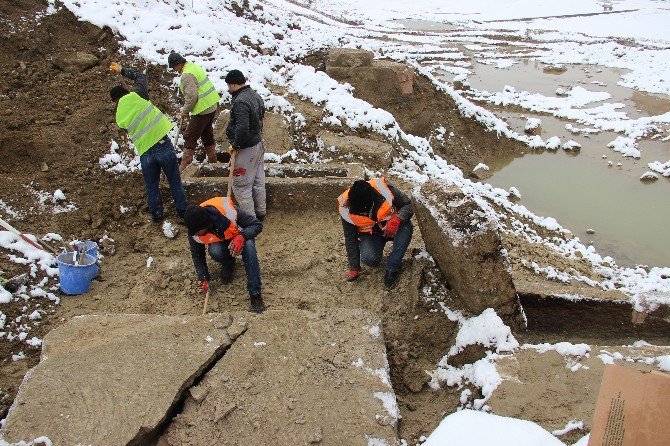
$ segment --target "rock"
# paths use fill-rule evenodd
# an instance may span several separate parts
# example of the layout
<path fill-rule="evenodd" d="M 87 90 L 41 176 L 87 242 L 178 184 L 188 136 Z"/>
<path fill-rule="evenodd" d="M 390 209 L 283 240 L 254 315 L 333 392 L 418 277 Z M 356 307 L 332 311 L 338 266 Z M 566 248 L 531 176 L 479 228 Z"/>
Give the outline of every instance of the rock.
<path fill-rule="evenodd" d="M 47 172 L 49 169 L 49 167 L 47 163 L 43 161 L 40 164 L 40 171 L 43 172 Z"/>
<path fill-rule="evenodd" d="M 472 173 L 477 179 L 482 180 L 489 178 L 493 175 L 490 169 L 487 165 L 483 163 L 479 163 L 473 170 Z"/>
<path fill-rule="evenodd" d="M 205 318 L 144 315 L 91 315 L 76 317 L 53 330 L 45 337 L 41 361 L 23 381 L 2 433 L 7 441 L 14 442 L 26 438 L 49 437 L 54 444 L 103 444 L 108 445 L 147 444 L 178 402 L 182 394 L 193 382 L 231 343 L 225 332 L 215 329 Z"/>
<path fill-rule="evenodd" d="M 414 69 L 408 65 L 392 61 L 384 60 L 375 60 L 370 65 L 353 67 L 349 66 L 327 65 L 326 70 L 327 74 L 340 82 L 346 82 L 369 85 L 378 90 L 380 85 L 384 85 L 384 95 L 390 98 L 402 99 L 412 94 L 415 74 Z"/>
<path fill-rule="evenodd" d="M 561 74 L 566 72 L 567 71 L 567 67 L 563 65 L 548 65 L 542 68 L 544 73 L 553 74 Z"/>
<path fill-rule="evenodd" d="M 470 84 L 465 80 L 454 80 L 453 83 L 453 87 L 455 90 L 459 90 L 466 91 L 470 90 L 471 88 Z"/>
<path fill-rule="evenodd" d="M 373 52 L 359 49 L 337 48 L 333 48 L 328 52 L 326 64 L 331 67 L 344 67 L 348 68 L 365 67 L 370 66 L 373 60 Z"/>
<path fill-rule="evenodd" d="M 191 397 L 195 401 L 199 403 L 201 403 L 206 397 L 209 391 L 209 389 L 205 386 L 197 386 L 189 388 L 189 393 Z"/>
<path fill-rule="evenodd" d="M 60 69 L 69 73 L 77 73 L 82 72 L 97 65 L 99 61 L 95 55 L 83 52 L 75 52 L 73 53 L 61 53 L 56 55 L 53 60 L 54 65 Z"/>
<path fill-rule="evenodd" d="M 434 259 L 455 293 L 455 302 L 463 309 L 477 315 L 490 307 L 507 323 L 518 329 L 525 326 L 520 305 L 512 279 L 508 262 L 496 224 L 475 201 L 466 196 L 459 187 L 442 181 L 434 180 L 426 183 L 414 193 L 414 208 L 426 248 Z"/>
<path fill-rule="evenodd" d="M 589 234 L 595 234 L 595 230 L 590 228 L 586 230 L 586 233 Z"/>
<path fill-rule="evenodd" d="M 322 131 L 317 135 L 323 143 L 326 153 L 330 153 L 331 148 L 334 148 L 336 154 L 342 155 L 346 157 L 350 155 L 355 159 L 360 160 L 365 164 L 373 168 L 381 168 L 386 169 L 390 167 L 392 162 L 393 147 L 387 143 L 359 137 L 355 136 L 340 136 L 328 131 Z"/>
<path fill-rule="evenodd" d="M 653 182 L 657 181 L 659 177 L 656 173 L 649 171 L 648 171 L 641 175 L 639 179 L 643 182 Z"/>
<path fill-rule="evenodd" d="M 477 343 L 465 346 L 462 351 L 454 355 L 449 357 L 447 361 L 449 365 L 460 368 L 467 364 L 472 364 L 486 356 L 486 352 L 487 348 L 481 344 Z"/>

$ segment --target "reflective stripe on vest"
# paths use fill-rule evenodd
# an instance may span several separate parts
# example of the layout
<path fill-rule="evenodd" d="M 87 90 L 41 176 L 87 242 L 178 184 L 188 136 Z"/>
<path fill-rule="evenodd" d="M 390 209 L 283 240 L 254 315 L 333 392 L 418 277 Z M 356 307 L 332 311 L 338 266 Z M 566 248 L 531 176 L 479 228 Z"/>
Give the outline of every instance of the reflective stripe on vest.
<path fill-rule="evenodd" d="M 127 130 L 131 141 L 136 148 L 139 155 L 141 155 L 166 136 L 173 126 L 170 120 L 156 107 L 152 103 L 133 92 L 126 95 L 119 99 L 116 111 L 116 120 L 119 127 Z"/>
<path fill-rule="evenodd" d="M 226 197 L 215 197 L 200 204 L 201 207 L 213 206 L 230 221 L 230 225 L 224 233 L 224 238 L 223 240 L 214 234 L 208 231 L 204 236 L 192 235 L 193 240 L 198 243 L 208 245 L 214 243 L 222 242 L 233 239 L 239 232 L 237 225 L 237 212 L 231 199 Z"/>
<path fill-rule="evenodd" d="M 350 189 L 348 189 L 338 197 L 339 212 L 342 219 L 356 226 L 359 232 L 368 233 L 372 233 L 375 225 L 382 229 L 386 222 L 397 213 L 393 206 L 393 195 L 386 183 L 385 177 L 369 180 L 368 182 L 374 189 L 384 197 L 385 201 L 380 207 L 377 212 L 377 219 L 374 220 L 366 216 L 362 216 L 354 214 L 350 214 L 348 204 L 348 197 Z"/>
<path fill-rule="evenodd" d="M 192 114 L 196 115 L 218 103 L 220 99 L 220 97 L 213 84 L 209 79 L 205 71 L 197 65 L 187 61 L 182 71 L 182 76 L 185 74 L 190 74 L 194 76 L 197 83 L 197 101 L 191 112 Z M 183 86 L 180 81 L 180 90 L 183 94 Z"/>

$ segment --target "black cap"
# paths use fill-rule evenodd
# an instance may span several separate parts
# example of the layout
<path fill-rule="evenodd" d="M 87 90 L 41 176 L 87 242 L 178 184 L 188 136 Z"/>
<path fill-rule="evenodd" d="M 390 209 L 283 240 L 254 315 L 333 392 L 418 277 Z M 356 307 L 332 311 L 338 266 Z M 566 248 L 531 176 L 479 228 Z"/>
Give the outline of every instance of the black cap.
<path fill-rule="evenodd" d="M 191 205 L 186 209 L 184 216 L 184 221 L 190 233 L 195 233 L 203 229 L 206 229 L 210 227 L 212 223 L 211 217 L 210 216 L 206 209 L 200 206 L 195 206 Z"/>
<path fill-rule="evenodd" d="M 112 101 L 116 101 L 122 97 L 129 93 L 129 91 L 121 85 L 118 85 L 111 88 L 109 93 Z"/>
<path fill-rule="evenodd" d="M 367 215 L 372 207 L 373 206 L 376 193 L 375 189 L 367 182 L 363 180 L 356 180 L 349 191 L 348 200 L 349 211 L 354 214 L 363 215 Z"/>
<path fill-rule="evenodd" d="M 178 53 L 175 52 L 171 52 L 168 57 L 168 65 L 171 69 L 178 65 L 186 62 L 186 61 L 183 56 L 182 56 Z"/>
<path fill-rule="evenodd" d="M 242 72 L 239 70 L 236 69 L 232 70 L 227 74 L 225 78 L 225 82 L 228 84 L 237 84 L 242 85 L 246 83 L 246 79 Z"/>

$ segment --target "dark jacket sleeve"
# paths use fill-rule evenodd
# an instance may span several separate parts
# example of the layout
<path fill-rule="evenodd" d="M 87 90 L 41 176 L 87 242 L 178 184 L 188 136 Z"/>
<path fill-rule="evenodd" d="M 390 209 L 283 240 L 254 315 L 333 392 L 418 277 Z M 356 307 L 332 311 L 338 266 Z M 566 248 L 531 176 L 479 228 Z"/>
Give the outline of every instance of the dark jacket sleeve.
<path fill-rule="evenodd" d="M 146 74 L 141 73 L 127 68 L 121 68 L 121 74 L 125 77 L 135 81 L 133 91 L 143 98 L 149 101 L 148 82 Z"/>
<path fill-rule="evenodd" d="M 255 239 L 261 232 L 263 228 L 262 222 L 260 221 L 254 216 L 237 207 L 236 206 L 237 214 L 237 221 L 240 231 L 246 240 Z"/>
<path fill-rule="evenodd" d="M 386 183 L 394 196 L 393 205 L 398 211 L 398 216 L 402 221 L 406 221 L 410 220 L 413 215 L 413 210 L 410 197 L 405 194 L 390 184 Z"/>
<path fill-rule="evenodd" d="M 249 105 L 245 102 L 241 100 L 238 100 L 233 103 L 233 108 L 231 112 L 235 116 L 234 129 L 231 129 L 231 133 L 234 132 L 234 139 L 231 144 L 233 148 L 238 149 L 249 139 L 250 131 L 250 124 L 251 110 Z"/>
<path fill-rule="evenodd" d="M 206 250 L 205 245 L 195 242 L 192 237 L 194 235 L 190 232 L 188 236 L 189 240 L 190 250 L 193 262 L 196 272 L 199 281 L 210 280 L 210 277 L 207 265 L 206 258 Z"/>
<path fill-rule="evenodd" d="M 347 253 L 349 269 L 352 270 L 360 270 L 360 257 L 359 234 L 358 230 L 356 226 L 344 220 L 342 220 L 346 253 Z"/>

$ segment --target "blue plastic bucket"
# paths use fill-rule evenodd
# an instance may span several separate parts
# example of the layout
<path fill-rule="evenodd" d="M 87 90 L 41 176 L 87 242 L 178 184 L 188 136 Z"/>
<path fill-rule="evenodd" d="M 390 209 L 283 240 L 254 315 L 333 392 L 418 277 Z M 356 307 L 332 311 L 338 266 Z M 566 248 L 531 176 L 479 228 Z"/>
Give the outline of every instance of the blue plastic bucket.
<path fill-rule="evenodd" d="M 58 255 L 56 261 L 58 265 L 60 282 L 60 288 L 63 293 L 71 295 L 77 295 L 85 293 L 89 290 L 91 281 L 97 275 L 98 269 L 96 262 L 97 258 L 87 254 L 84 255 L 84 261 L 82 265 L 74 261 L 75 253 L 69 252 Z"/>
<path fill-rule="evenodd" d="M 75 243 L 77 250 L 81 250 L 82 246 L 86 245 L 86 254 L 90 255 L 95 258 L 97 262 L 98 258 L 98 244 L 93 241 L 85 241 L 81 242 Z M 96 271 L 94 277 L 98 276 L 100 269 L 100 264 L 96 263 Z"/>

